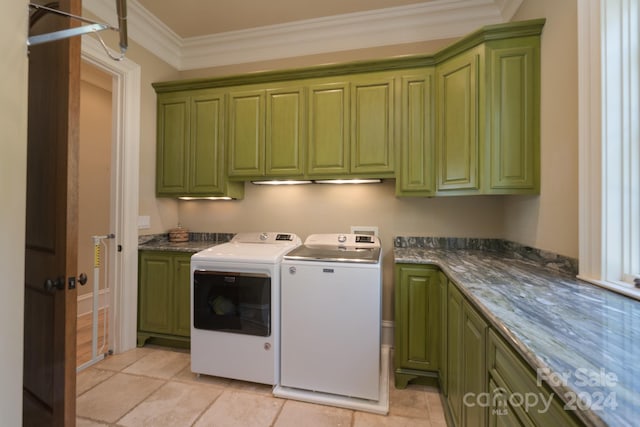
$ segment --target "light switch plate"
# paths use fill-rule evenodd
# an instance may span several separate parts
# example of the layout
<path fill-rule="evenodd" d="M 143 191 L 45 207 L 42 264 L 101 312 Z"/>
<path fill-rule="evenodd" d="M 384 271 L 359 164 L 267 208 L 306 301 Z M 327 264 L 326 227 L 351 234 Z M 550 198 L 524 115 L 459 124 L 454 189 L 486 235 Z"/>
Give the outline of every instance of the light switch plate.
<path fill-rule="evenodd" d="M 151 228 L 150 223 L 150 216 L 139 216 L 138 219 L 138 229 L 147 229 Z"/>

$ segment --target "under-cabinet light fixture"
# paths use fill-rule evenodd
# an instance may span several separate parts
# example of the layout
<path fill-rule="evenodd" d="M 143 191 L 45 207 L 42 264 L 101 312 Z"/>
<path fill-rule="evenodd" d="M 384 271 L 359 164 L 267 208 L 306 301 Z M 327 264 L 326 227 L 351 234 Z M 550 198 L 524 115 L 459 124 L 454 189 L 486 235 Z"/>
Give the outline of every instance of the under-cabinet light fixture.
<path fill-rule="evenodd" d="M 383 181 L 380 179 L 335 179 L 333 180 L 315 180 L 314 183 L 321 184 L 363 184 L 376 183 L 380 183 Z"/>
<path fill-rule="evenodd" d="M 294 185 L 311 184 L 312 182 L 313 181 L 305 180 L 261 180 L 259 181 L 251 181 L 252 184 L 261 185 Z"/>
<path fill-rule="evenodd" d="M 233 200 L 233 198 L 229 197 L 177 197 L 181 200 L 189 201 L 192 200 Z"/>

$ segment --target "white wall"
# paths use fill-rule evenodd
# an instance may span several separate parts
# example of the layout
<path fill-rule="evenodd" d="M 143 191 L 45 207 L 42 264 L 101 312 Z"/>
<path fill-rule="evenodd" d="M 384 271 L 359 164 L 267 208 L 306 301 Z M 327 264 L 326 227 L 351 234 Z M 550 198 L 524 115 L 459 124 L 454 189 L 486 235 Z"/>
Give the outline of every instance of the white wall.
<path fill-rule="evenodd" d="M 0 286 L 2 293 L 0 300 L 0 402 L 1 425 L 18 426 L 22 424 L 22 399 L 24 291 L 24 254 L 25 232 L 26 176 L 27 122 L 27 102 L 28 66 L 26 52 L 28 9 L 26 1 L 3 2 L 0 18 L 0 51 L 3 57 L 0 63 L 0 155 L 0 195 L 2 202 L 0 213 Z"/>
<path fill-rule="evenodd" d="M 505 238 L 539 248 L 572 257 L 578 258 L 578 85 L 577 44 L 577 1 L 525 0 L 514 19 L 521 20 L 543 17 L 547 19 L 542 35 L 541 43 L 541 195 L 534 197 L 508 197 L 505 201 Z"/>
<path fill-rule="evenodd" d="M 365 226 L 378 226 L 383 247 L 383 319 L 393 320 L 393 237 L 398 235 L 460 237 L 501 237 L 503 220 L 503 199 L 497 196 L 425 198 L 396 198 L 394 191 L 394 181 L 386 181 L 381 184 L 347 185 L 262 186 L 245 183 L 245 199 L 238 201 L 180 201 L 179 215 L 182 225 L 194 231 L 240 232 L 247 231 L 279 231 L 296 233 L 304 240 L 310 233 L 325 233 L 350 232 L 350 225 Z"/>

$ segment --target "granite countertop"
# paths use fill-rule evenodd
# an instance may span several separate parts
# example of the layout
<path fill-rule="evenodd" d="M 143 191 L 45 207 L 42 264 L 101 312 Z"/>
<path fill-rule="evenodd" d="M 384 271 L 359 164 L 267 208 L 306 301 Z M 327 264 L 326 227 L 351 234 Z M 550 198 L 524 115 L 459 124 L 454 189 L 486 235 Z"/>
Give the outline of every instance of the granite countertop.
<path fill-rule="evenodd" d="M 168 238 L 168 234 L 156 234 L 139 236 L 138 243 L 138 250 L 164 251 L 171 251 L 178 252 L 195 253 L 216 245 L 230 241 L 233 236 L 233 233 L 208 233 L 190 232 L 188 242 L 170 242 Z"/>
<path fill-rule="evenodd" d="M 441 268 L 492 324 L 535 369 L 548 369 L 549 385 L 561 399 L 578 407 L 576 414 L 589 426 L 634 426 L 640 418 L 640 364 L 637 359 L 640 354 L 640 302 L 575 279 L 574 262 L 526 248 L 533 256 L 522 256 L 522 251 L 514 251 L 509 247 L 495 248 L 493 243 L 440 245 L 422 241 L 417 242 L 401 238 L 396 238 L 394 252 L 395 263 L 433 264 Z M 584 397 L 585 403 L 575 401 L 574 396 Z"/>

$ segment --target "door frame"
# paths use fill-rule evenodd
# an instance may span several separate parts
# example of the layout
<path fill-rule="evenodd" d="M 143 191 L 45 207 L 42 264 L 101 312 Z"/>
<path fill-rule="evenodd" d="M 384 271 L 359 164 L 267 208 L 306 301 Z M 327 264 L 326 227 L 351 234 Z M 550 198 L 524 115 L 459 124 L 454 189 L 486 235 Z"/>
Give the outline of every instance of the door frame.
<path fill-rule="evenodd" d="M 116 354 L 136 347 L 137 306 L 138 240 L 139 156 L 140 134 L 140 101 L 141 71 L 139 65 L 127 58 L 120 61 L 115 61 L 109 58 L 98 41 L 90 37 L 82 37 L 81 59 L 112 76 L 113 80 L 112 99 L 113 116 L 112 131 L 112 148 L 111 211 L 111 230 L 116 236 L 112 244 L 108 245 L 109 257 L 112 261 L 109 266 L 109 320 L 110 324 L 109 339 L 109 346 Z M 122 251 L 117 251 L 118 246 L 122 246 Z"/>

